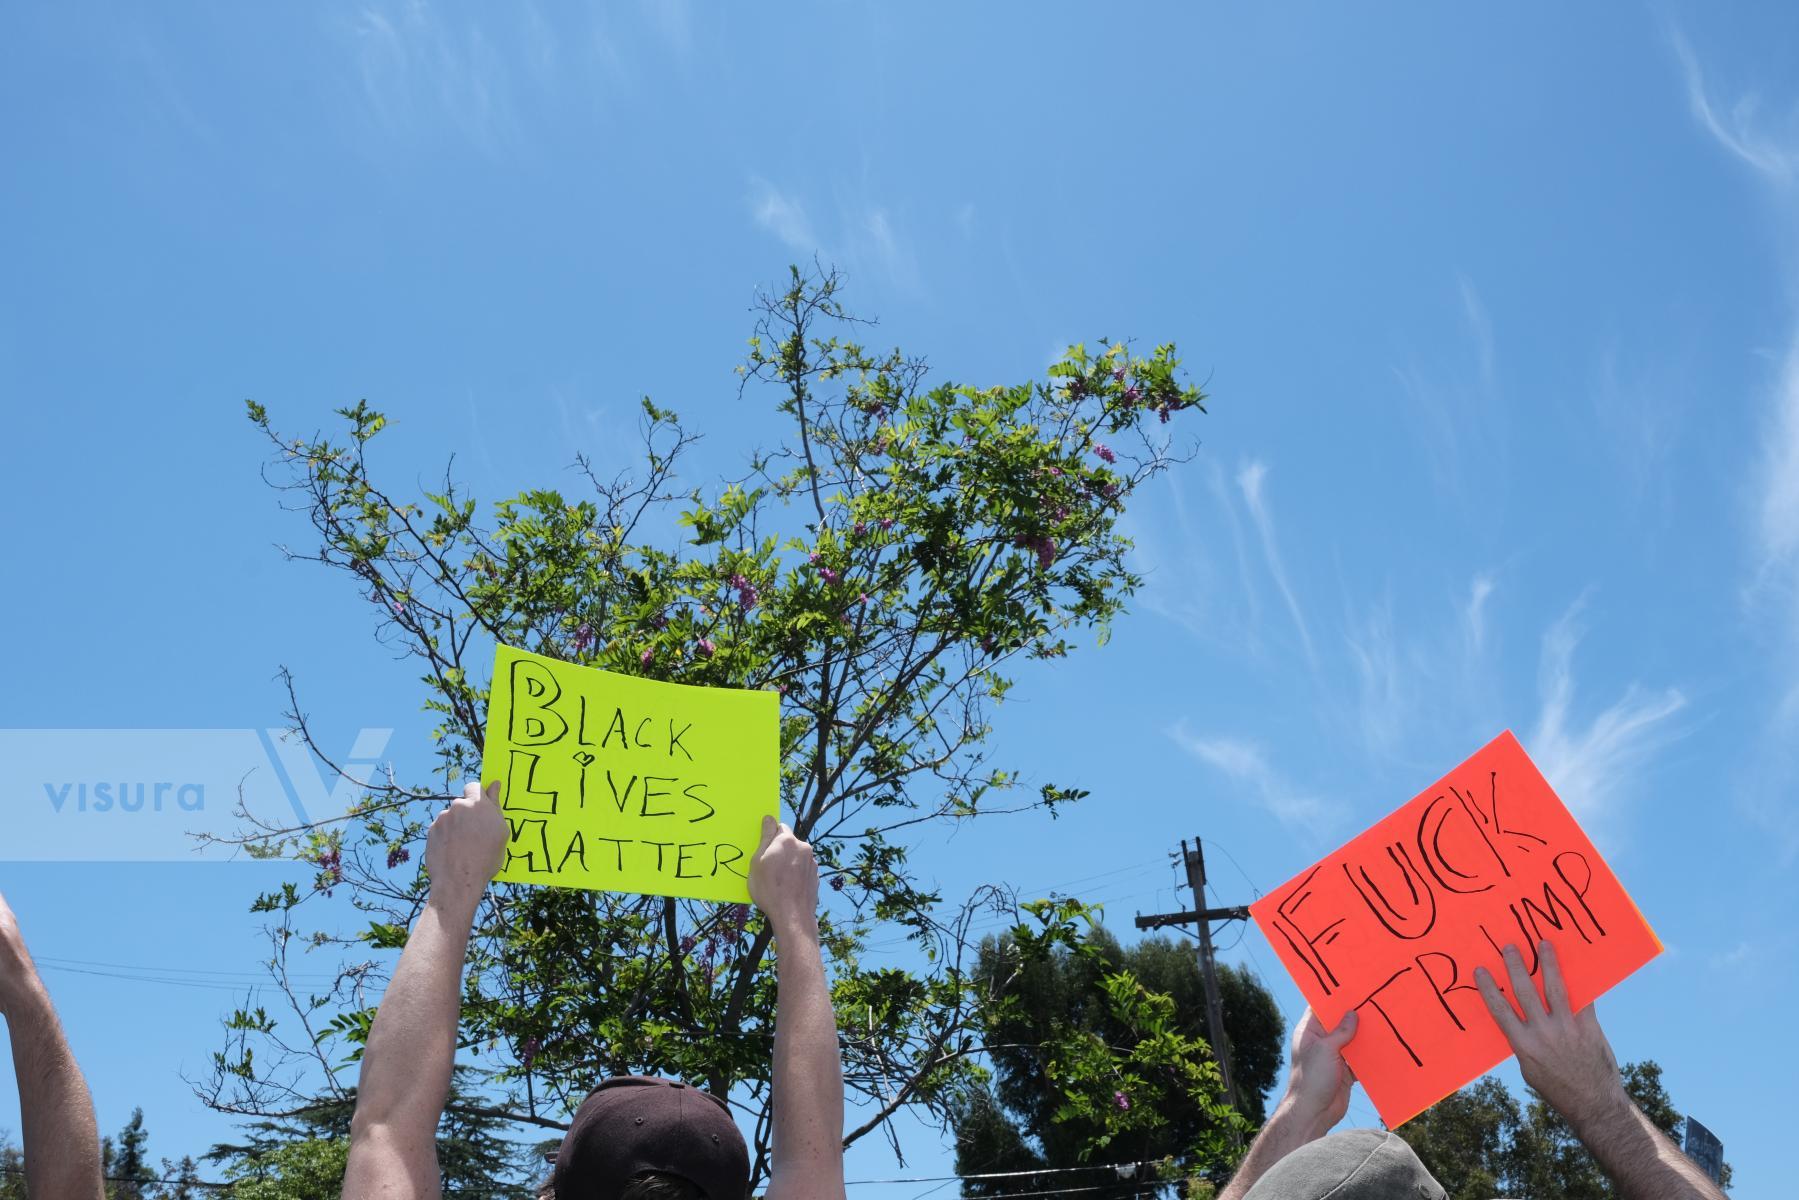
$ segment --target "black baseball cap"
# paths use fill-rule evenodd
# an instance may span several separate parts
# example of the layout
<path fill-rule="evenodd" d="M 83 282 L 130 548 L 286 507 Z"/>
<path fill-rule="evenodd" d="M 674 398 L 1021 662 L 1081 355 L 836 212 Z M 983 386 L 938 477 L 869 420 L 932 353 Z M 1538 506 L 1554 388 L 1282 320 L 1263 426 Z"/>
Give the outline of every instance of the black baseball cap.
<path fill-rule="evenodd" d="M 700 1188 L 710 1200 L 745 1200 L 750 1186 L 750 1166 L 747 1146 L 724 1101 L 700 1089 L 682 1083 L 644 1076 L 621 1076 L 605 1080 L 581 1103 L 557 1154 L 552 1181 L 557 1200 L 615 1200 L 632 1177 L 650 1170 L 682 1177 Z"/>

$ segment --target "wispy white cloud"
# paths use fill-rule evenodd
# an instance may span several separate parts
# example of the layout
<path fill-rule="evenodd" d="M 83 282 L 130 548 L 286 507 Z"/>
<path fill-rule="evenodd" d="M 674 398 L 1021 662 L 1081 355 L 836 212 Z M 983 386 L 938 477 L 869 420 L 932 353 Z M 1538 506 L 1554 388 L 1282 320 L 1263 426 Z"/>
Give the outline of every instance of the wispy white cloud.
<path fill-rule="evenodd" d="M 640 0 L 640 9 L 648 15 L 651 22 L 671 48 L 682 58 L 692 53 L 693 42 L 693 18 L 689 0 Z"/>
<path fill-rule="evenodd" d="M 973 202 L 965 202 L 956 209 L 953 215 L 954 222 L 959 232 L 964 239 L 972 239 L 974 235 L 977 208 Z"/>
<path fill-rule="evenodd" d="M 1461 330 L 1473 352 L 1472 368 L 1465 359 L 1433 366 L 1416 363 L 1393 367 L 1396 380 L 1413 408 L 1412 419 L 1406 423 L 1408 432 L 1417 438 L 1436 487 L 1443 495 L 1466 502 L 1479 498 L 1479 512 L 1494 513 L 1507 472 L 1508 449 L 1505 410 L 1500 395 L 1497 343 L 1493 321 L 1474 283 L 1465 277 L 1456 278 Z"/>
<path fill-rule="evenodd" d="M 862 224 L 863 235 L 859 249 L 866 253 L 880 272 L 904 290 L 917 291 L 920 281 L 916 259 L 910 245 L 902 243 L 896 234 L 887 212 L 881 208 L 874 208 L 865 214 Z M 853 244 L 852 251 L 859 248 Z"/>
<path fill-rule="evenodd" d="M 1237 476 L 1237 484 L 1258 534 L 1267 568 L 1281 594 L 1302 642 L 1307 660 L 1316 668 L 1317 659 L 1310 632 L 1295 594 L 1289 582 L 1284 564 L 1280 554 L 1273 523 L 1263 496 L 1263 483 L 1269 468 L 1261 460 L 1252 460 L 1241 468 Z"/>
<path fill-rule="evenodd" d="M 868 272 L 901 291 L 917 294 L 922 288 L 922 279 L 913 245 L 902 236 L 888 210 L 882 206 L 839 200 L 835 235 L 822 234 L 803 198 L 760 177 L 752 177 L 748 200 L 752 216 L 758 226 L 775 236 L 791 251 L 809 257 L 815 254 L 838 263 L 851 271 Z"/>
<path fill-rule="evenodd" d="M 1249 566 L 1240 519 L 1227 478 L 1213 459 L 1197 465 L 1208 485 L 1198 498 L 1190 497 L 1179 473 L 1169 472 L 1152 485 L 1159 491 L 1125 513 L 1124 530 L 1133 543 L 1132 568 L 1145 579 L 1138 598 L 1146 610 L 1182 626 L 1190 635 L 1217 653 L 1259 655 L 1262 648 L 1258 599 Z M 1223 546 L 1227 533 L 1231 546 Z"/>
<path fill-rule="evenodd" d="M 1713 954 L 1710 959 L 1710 967 L 1715 970 L 1731 969 L 1747 965 L 1756 955 L 1756 949 L 1752 943 L 1743 939 L 1727 950 L 1721 950 Z"/>
<path fill-rule="evenodd" d="M 1789 576 L 1799 564 L 1799 337 L 1789 346 L 1772 395 L 1764 437 L 1765 456 L 1762 466 L 1757 532 L 1762 557 L 1761 572 Z"/>
<path fill-rule="evenodd" d="M 1616 342 L 1607 345 L 1599 352 L 1593 391 L 1593 409 L 1606 446 L 1621 467 L 1638 497 L 1657 491 L 1665 504 L 1671 473 L 1663 468 L 1680 432 L 1681 408 L 1676 398 L 1691 391 L 1691 385 L 1681 380 L 1682 371 L 1678 363 L 1658 354 L 1653 360 L 1623 363 Z"/>
<path fill-rule="evenodd" d="M 1363 620 L 1351 626 L 1344 638 L 1358 684 L 1358 695 L 1352 707 L 1366 749 L 1379 758 L 1392 758 L 1409 736 L 1417 736 L 1418 707 L 1413 686 L 1429 671 L 1428 663 L 1411 662 L 1395 635 L 1390 598 L 1371 608 Z"/>
<path fill-rule="evenodd" d="M 1747 767 L 1746 806 L 1753 817 L 1782 839 L 1781 850 L 1788 861 L 1799 855 L 1799 812 L 1785 799 L 1799 775 L 1799 327 L 1792 331 L 1767 395 L 1755 459 L 1748 474 L 1754 489 L 1747 521 L 1752 562 L 1745 591 L 1756 635 L 1775 652 L 1768 656 L 1773 694 L 1759 757 Z M 1783 116 L 1769 116 L 1755 93 L 1746 92 L 1727 106 L 1714 98 L 1694 51 L 1677 28 L 1669 36 L 1681 68 L 1694 118 L 1715 142 L 1752 169 L 1776 202 L 1773 209 L 1785 223 L 1772 232 L 1786 253 L 1784 267 L 1789 291 L 1799 295 L 1799 260 L 1792 255 L 1799 228 L 1792 216 L 1799 197 L 1799 92 L 1789 99 Z"/>
<path fill-rule="evenodd" d="M 1255 742 L 1227 737 L 1204 737 L 1192 733 L 1184 720 L 1166 732 L 1175 743 L 1194 758 L 1246 786 L 1250 793 L 1269 813 L 1289 827 L 1315 829 L 1334 822 L 1336 813 L 1318 797 L 1296 789 L 1268 763 L 1264 750 Z"/>
<path fill-rule="evenodd" d="M 1614 815 L 1620 799 L 1636 791 L 1637 775 L 1656 749 L 1679 734 L 1665 723 L 1687 705 L 1683 693 L 1671 687 L 1651 692 L 1632 682 L 1618 699 L 1582 726 L 1573 713 L 1576 687 L 1572 659 L 1583 633 L 1578 622 L 1585 598 L 1576 602 L 1544 635 L 1540 675 L 1541 707 L 1528 750 L 1563 802 L 1583 821 L 1602 821 Z"/>
<path fill-rule="evenodd" d="M 1479 375 L 1482 387 L 1490 392 L 1495 387 L 1495 351 L 1492 324 L 1479 295 L 1472 283 L 1465 277 L 1458 277 L 1458 290 L 1466 320 L 1475 345 Z"/>
<path fill-rule="evenodd" d="M 795 253 L 809 255 L 821 249 L 820 243 L 802 202 L 796 197 L 786 194 L 764 179 L 752 177 L 749 201 L 753 218 L 757 225 L 773 235 Z"/>
<path fill-rule="evenodd" d="M 425 0 L 383 0 L 363 6 L 350 25 L 363 94 L 379 128 L 392 137 L 430 135 L 441 121 L 487 153 L 499 153 L 511 146 L 516 132 L 507 55 L 476 22 L 450 19 Z M 527 24 L 525 37 L 540 38 Z"/>
<path fill-rule="evenodd" d="M 1715 104 L 1707 90 L 1703 72 L 1696 56 L 1683 35 L 1674 29 L 1669 37 L 1683 71 L 1689 103 L 1695 117 L 1704 129 L 1723 147 L 1772 182 L 1784 186 L 1799 180 L 1799 135 L 1799 128 L 1794 128 L 1795 113 L 1788 114 L 1788 137 L 1770 135 L 1760 124 L 1762 115 L 1759 96 L 1752 92 L 1743 93 L 1727 110 Z"/>
<path fill-rule="evenodd" d="M 1464 609 L 1464 623 L 1470 648 L 1476 655 L 1485 649 L 1487 631 L 1485 611 L 1487 601 L 1494 588 L 1494 581 L 1490 575 L 1482 573 L 1474 576 L 1470 585 L 1469 598 Z"/>

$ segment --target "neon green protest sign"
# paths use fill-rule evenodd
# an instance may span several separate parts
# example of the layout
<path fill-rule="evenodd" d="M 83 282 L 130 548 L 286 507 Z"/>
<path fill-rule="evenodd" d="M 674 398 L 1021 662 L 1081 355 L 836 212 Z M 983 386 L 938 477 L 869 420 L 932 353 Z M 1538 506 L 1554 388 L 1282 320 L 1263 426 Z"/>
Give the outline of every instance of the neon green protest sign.
<path fill-rule="evenodd" d="M 747 874 L 765 815 L 779 814 L 779 703 L 774 692 L 690 686 L 621 675 L 499 646 L 496 656 L 483 749 L 483 787 L 497 780 L 511 833 L 500 881 L 747 903 Z"/>

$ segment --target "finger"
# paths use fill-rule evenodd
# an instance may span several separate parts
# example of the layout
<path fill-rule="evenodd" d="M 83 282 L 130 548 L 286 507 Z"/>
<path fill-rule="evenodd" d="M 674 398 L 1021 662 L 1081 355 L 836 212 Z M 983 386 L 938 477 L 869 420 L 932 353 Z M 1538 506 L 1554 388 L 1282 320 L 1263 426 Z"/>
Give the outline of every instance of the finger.
<path fill-rule="evenodd" d="M 1324 1036 L 1321 1040 L 1334 1049 L 1340 1049 L 1354 1038 L 1358 1021 L 1356 1010 L 1351 1009 L 1344 1016 L 1335 1030 Z"/>
<path fill-rule="evenodd" d="M 1521 953 L 1515 945 L 1507 944 L 1503 953 L 1517 1006 L 1526 1021 L 1546 1015 L 1544 1004 L 1539 992 L 1526 967 Z"/>
<path fill-rule="evenodd" d="M 1566 1015 L 1572 1012 L 1572 1006 L 1556 953 L 1551 942 L 1546 939 L 1539 945 L 1539 954 L 1542 965 L 1541 971 L 1548 1011 L 1553 1014 Z"/>
<path fill-rule="evenodd" d="M 758 857 L 767 851 L 783 827 L 774 816 L 765 815 L 763 822 L 759 847 L 756 853 Z"/>
<path fill-rule="evenodd" d="M 1517 1013 L 1487 968 L 1479 965 L 1475 970 L 1474 975 L 1477 988 L 1488 1010 L 1509 1042 L 1515 1043 L 1522 1030 L 1522 1023 Z"/>

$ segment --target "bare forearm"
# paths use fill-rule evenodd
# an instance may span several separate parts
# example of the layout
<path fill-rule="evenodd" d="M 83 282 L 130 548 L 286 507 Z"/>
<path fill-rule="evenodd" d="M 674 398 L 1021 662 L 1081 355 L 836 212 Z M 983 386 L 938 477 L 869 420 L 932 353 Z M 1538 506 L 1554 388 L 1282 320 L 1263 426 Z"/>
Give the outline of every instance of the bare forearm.
<path fill-rule="evenodd" d="M 1590 1115 L 1568 1118 L 1576 1133 L 1616 1186 L 1621 1200 L 1725 1200 L 1722 1192 L 1621 1090 Z"/>
<path fill-rule="evenodd" d="M 461 981 L 475 905 L 461 900 L 440 900 L 434 895 L 427 903 L 410 936 L 372 1024 L 363 1057 L 356 1114 L 357 1125 L 382 1125 L 418 1137 L 434 1137 L 450 1087 L 459 1020 Z"/>
<path fill-rule="evenodd" d="M 773 1080 L 773 1140 L 769 1200 L 803 1200 L 843 1196 L 842 1135 L 844 1116 L 843 1086 L 836 1020 L 825 976 L 816 924 L 807 922 L 776 933 L 778 991 Z"/>
<path fill-rule="evenodd" d="M 1240 1200 L 1265 1173 L 1289 1153 L 1322 1136 L 1325 1130 L 1317 1127 L 1319 1121 L 1302 1115 L 1284 1098 L 1256 1136 L 1232 1180 L 1219 1195 L 1218 1200 Z"/>
<path fill-rule="evenodd" d="M 83 1076 L 68 1045 L 47 993 L 37 985 L 6 1013 L 19 1095 L 27 1189 L 33 1196 L 66 1197 L 70 1200 L 99 1200 L 104 1195 L 99 1141 L 93 1104 Z"/>

